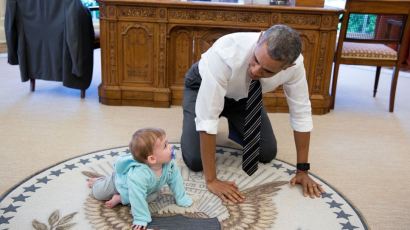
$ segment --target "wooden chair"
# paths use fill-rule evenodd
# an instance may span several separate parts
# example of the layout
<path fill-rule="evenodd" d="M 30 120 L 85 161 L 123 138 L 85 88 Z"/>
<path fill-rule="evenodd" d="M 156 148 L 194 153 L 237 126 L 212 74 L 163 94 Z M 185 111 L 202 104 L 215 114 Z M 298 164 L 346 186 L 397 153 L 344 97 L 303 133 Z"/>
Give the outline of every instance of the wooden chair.
<path fill-rule="evenodd" d="M 386 66 L 393 67 L 393 72 L 390 93 L 389 111 L 394 112 L 394 106 L 396 89 L 400 67 L 405 58 L 405 51 L 402 47 L 409 42 L 410 16 L 410 0 L 347 0 L 336 51 L 331 92 L 331 109 L 335 107 L 336 89 L 340 64 L 359 65 L 376 66 L 376 74 L 373 95 L 375 98 L 377 90 L 381 67 Z M 354 25 L 353 17 L 361 16 L 368 17 L 373 17 L 375 26 L 374 32 L 368 33 L 354 32 L 352 29 Z"/>

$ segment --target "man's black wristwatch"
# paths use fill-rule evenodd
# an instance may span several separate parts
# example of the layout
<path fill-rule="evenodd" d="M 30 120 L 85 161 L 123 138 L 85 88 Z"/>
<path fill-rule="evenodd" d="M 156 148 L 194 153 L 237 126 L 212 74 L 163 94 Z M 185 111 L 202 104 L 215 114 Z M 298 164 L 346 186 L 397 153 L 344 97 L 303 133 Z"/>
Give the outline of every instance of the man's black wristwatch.
<path fill-rule="evenodd" d="M 308 171 L 310 168 L 310 164 L 308 163 L 297 163 L 296 167 L 298 171 Z"/>

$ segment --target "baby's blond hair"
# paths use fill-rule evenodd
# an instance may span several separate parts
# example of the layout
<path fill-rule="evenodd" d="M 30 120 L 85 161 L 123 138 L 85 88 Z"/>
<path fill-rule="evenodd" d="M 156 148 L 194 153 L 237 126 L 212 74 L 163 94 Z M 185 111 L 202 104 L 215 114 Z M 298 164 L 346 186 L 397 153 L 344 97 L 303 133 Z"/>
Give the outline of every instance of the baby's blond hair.
<path fill-rule="evenodd" d="M 129 145 L 129 148 L 134 159 L 142 163 L 145 163 L 148 157 L 149 156 L 153 154 L 153 149 L 155 144 L 158 139 L 162 140 L 165 136 L 166 135 L 164 130 L 159 128 L 144 128 L 138 130 L 133 134 L 132 139 Z"/>

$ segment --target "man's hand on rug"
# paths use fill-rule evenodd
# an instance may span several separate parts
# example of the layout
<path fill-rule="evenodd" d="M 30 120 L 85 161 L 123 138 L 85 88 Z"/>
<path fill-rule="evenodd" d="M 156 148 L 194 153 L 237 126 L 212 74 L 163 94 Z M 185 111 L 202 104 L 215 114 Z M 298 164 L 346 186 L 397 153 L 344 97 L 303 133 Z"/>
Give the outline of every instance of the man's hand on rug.
<path fill-rule="evenodd" d="M 320 197 L 321 197 L 321 194 L 325 192 L 321 186 L 321 185 L 317 183 L 312 179 L 309 176 L 307 172 L 297 172 L 295 176 L 291 179 L 290 184 L 293 186 L 299 183 L 302 187 L 304 196 L 310 196 L 311 198 Z"/>
<path fill-rule="evenodd" d="M 231 181 L 223 181 L 216 179 L 215 180 L 208 182 L 207 181 L 207 186 L 208 190 L 220 198 L 223 202 L 236 203 L 241 203 L 246 199 L 243 195 L 239 190 L 235 182 Z"/>

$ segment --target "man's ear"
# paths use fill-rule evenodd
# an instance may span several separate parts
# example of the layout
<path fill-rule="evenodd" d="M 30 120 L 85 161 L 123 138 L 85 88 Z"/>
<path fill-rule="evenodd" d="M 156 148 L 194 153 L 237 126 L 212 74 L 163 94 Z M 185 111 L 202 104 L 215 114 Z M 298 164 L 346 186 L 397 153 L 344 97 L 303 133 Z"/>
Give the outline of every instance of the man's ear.
<path fill-rule="evenodd" d="M 147 163 L 150 164 L 155 164 L 156 162 L 156 157 L 153 155 L 151 155 L 147 157 Z"/>

